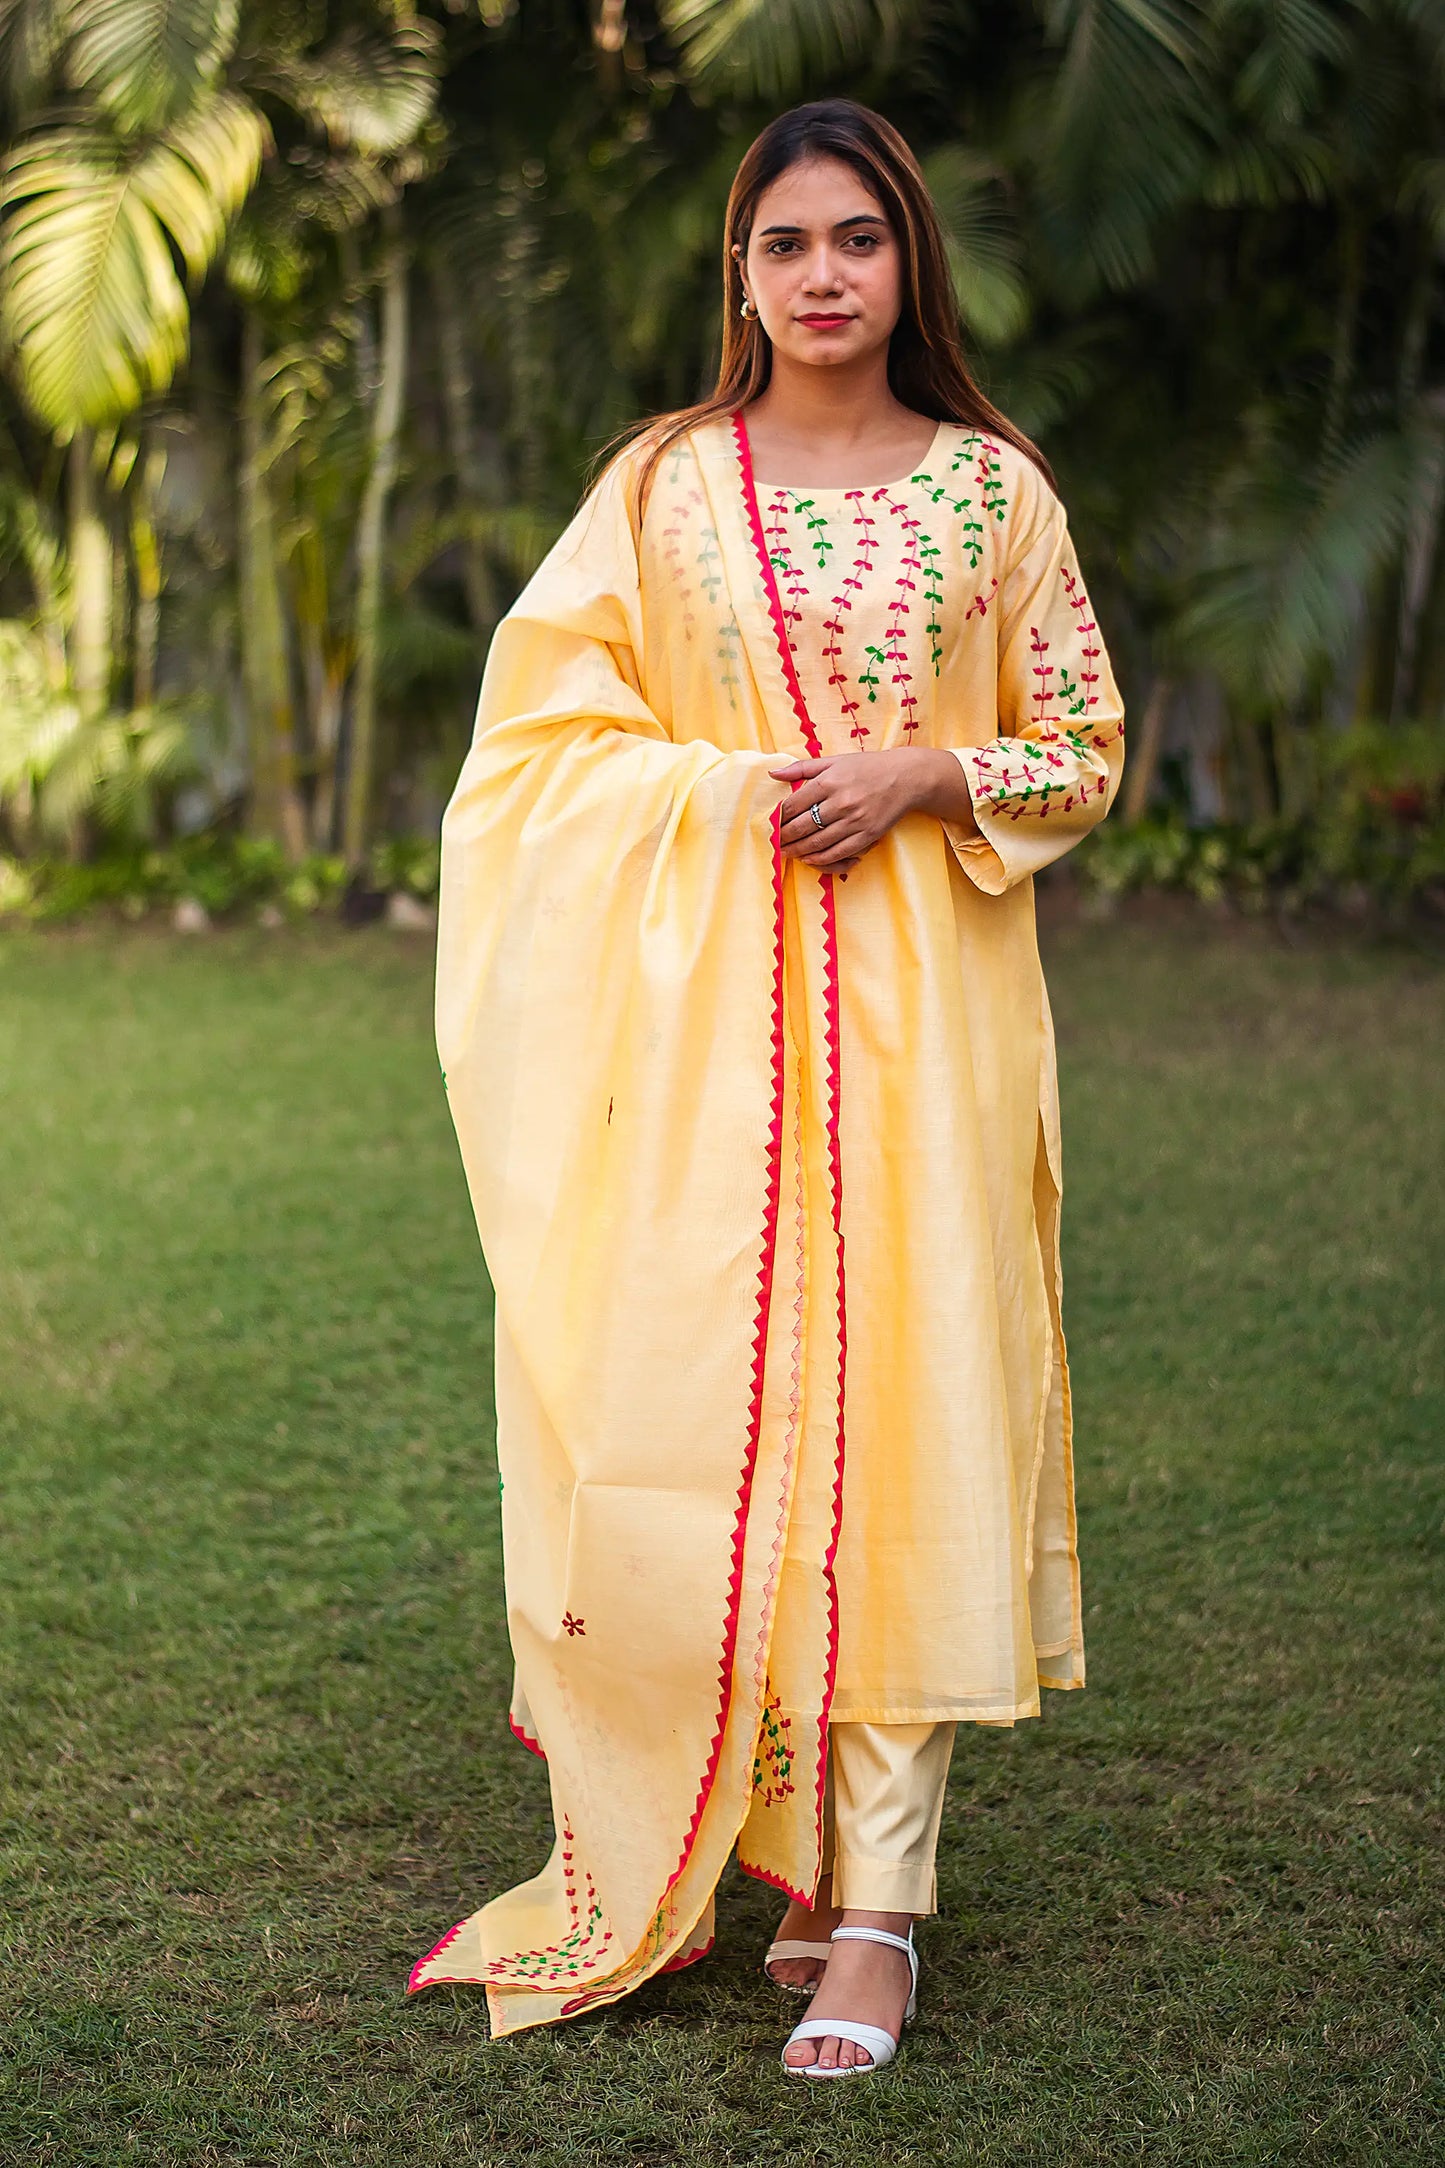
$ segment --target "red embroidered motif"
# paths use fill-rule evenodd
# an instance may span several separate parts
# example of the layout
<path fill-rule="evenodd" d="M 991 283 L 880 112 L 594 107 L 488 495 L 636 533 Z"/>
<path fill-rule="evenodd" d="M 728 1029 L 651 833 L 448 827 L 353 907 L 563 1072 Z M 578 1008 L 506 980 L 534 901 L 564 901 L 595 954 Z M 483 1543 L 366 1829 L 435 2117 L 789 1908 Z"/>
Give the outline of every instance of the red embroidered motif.
<path fill-rule="evenodd" d="M 766 1684 L 753 1770 L 753 1788 L 765 1807 L 777 1804 L 793 1793 L 792 1771 L 794 1759 L 790 1720 L 783 1709 L 770 1680 Z"/>

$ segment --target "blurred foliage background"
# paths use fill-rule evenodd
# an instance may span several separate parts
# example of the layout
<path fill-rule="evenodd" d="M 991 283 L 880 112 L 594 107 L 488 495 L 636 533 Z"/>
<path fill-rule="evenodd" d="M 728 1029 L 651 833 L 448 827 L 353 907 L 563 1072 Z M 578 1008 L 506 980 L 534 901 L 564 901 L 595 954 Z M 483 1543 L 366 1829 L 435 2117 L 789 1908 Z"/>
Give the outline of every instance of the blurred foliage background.
<path fill-rule="evenodd" d="M 98 899 L 314 910 L 352 881 L 427 894 L 437 819 L 463 750 L 490 628 L 571 510 L 598 445 L 637 414 L 695 397 L 714 370 L 722 206 L 747 140 L 783 103 L 843 91 L 886 111 L 922 157 L 949 229 L 960 306 L 984 384 L 1054 459 L 1133 719 L 1122 813 L 1085 852 L 1086 877 L 1104 894 L 1155 882 L 1248 897 L 1375 894 L 1445 904 L 1445 8 L 1436 0 L 432 0 L 0 0 L 0 370 L 0 911 L 65 911 Z"/>

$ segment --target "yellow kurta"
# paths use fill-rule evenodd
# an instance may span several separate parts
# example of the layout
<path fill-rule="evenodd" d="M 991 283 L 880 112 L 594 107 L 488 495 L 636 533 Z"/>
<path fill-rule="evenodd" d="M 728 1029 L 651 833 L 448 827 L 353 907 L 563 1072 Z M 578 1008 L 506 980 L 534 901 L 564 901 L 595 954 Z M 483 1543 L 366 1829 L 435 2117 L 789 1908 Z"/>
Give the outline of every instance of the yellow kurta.
<path fill-rule="evenodd" d="M 740 423 L 699 429 L 663 457 L 637 534 L 626 459 L 603 480 L 496 633 L 474 741 L 444 825 L 437 1038 L 497 1306 L 497 1409 L 516 1731 L 548 1759 L 558 1843 L 543 1873 L 459 1923 L 410 1981 L 485 1980 L 496 2032 L 554 2020 L 614 1998 L 706 1945 L 714 1886 L 730 1852 L 778 1886 L 810 1894 L 818 1872 L 826 1725 L 833 1720 L 1007 1722 L 1038 1712 L 1040 1685 L 1081 1685 L 1083 1664 L 1057 1244 L 1060 1175 L 1053 1051 L 1028 879 L 1103 817 L 1123 762 L 1120 706 L 1056 498 L 1028 459 L 959 425 L 943 424 L 914 476 L 868 491 L 755 489 Z M 954 749 L 968 777 L 982 832 L 955 833 L 921 814 L 901 821 L 843 884 L 779 857 L 777 758 L 910 742 Z"/>

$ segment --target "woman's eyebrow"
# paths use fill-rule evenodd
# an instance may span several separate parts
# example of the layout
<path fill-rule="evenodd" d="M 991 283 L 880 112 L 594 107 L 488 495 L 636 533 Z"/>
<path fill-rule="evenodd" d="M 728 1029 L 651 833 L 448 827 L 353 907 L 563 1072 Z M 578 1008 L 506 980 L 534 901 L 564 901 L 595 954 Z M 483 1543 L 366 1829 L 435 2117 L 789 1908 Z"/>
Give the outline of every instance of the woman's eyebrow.
<path fill-rule="evenodd" d="M 887 221 L 880 214 L 858 213 L 836 222 L 832 230 L 837 232 L 849 227 L 864 224 L 886 226 Z M 805 230 L 797 224 L 774 224 L 760 230 L 760 238 L 772 235 L 795 235 Z"/>

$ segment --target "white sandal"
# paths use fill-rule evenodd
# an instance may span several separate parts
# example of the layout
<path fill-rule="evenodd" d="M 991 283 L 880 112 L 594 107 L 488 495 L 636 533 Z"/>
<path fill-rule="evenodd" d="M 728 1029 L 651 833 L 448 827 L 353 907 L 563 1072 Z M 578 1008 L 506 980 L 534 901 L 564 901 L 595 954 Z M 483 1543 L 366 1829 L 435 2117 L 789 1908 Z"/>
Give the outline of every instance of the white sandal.
<path fill-rule="evenodd" d="M 774 1977 L 770 1970 L 772 1963 L 777 1960 L 820 1959 L 826 1962 L 830 1954 L 830 1944 L 786 1938 L 774 1941 L 765 1954 L 762 1969 L 771 1984 L 783 1992 L 801 1997 L 812 1997 L 822 1979 L 804 1983 L 785 1982 Z"/>
<path fill-rule="evenodd" d="M 793 2031 L 783 2049 L 783 2067 L 790 2076 L 826 2079 L 862 2076 L 882 2070 L 895 2056 L 899 2041 L 881 2028 L 845 2018 L 803 2020 Z M 872 2060 L 865 2064 L 821 2066 L 816 2062 L 801 2067 L 787 2063 L 785 2050 L 796 2042 L 830 2037 L 845 2040 L 866 2050 Z M 919 1967 L 911 1931 L 906 1939 L 876 1928 L 840 1926 L 831 1939 L 859 1939 L 894 1948 L 908 1956 L 912 1984 L 902 2023 L 911 2022 L 916 2012 Z"/>

